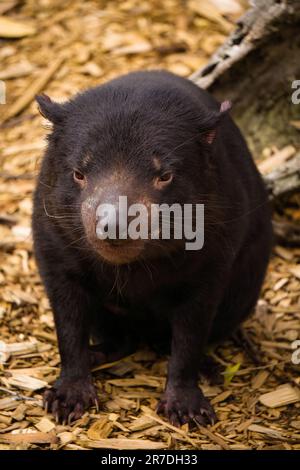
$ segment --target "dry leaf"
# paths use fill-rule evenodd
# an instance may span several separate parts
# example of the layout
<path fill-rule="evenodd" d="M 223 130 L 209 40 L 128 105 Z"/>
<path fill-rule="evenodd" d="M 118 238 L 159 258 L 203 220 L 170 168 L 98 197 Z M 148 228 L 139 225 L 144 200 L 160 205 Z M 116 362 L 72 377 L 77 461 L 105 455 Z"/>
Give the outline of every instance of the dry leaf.
<path fill-rule="evenodd" d="M 227 366 L 224 373 L 224 383 L 227 387 L 232 380 L 236 374 L 239 370 L 241 365 L 241 363 L 235 363 L 237 364 Z"/>

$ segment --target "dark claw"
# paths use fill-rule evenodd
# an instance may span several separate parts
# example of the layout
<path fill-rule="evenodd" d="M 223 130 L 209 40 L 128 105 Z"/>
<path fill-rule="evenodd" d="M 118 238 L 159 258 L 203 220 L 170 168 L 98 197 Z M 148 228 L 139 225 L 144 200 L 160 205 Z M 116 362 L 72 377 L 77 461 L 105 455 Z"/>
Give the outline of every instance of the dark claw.
<path fill-rule="evenodd" d="M 170 418 L 170 422 L 173 426 L 177 427 L 180 427 L 181 425 L 180 419 L 177 414 L 176 412 L 171 414 L 169 420 Z"/>
<path fill-rule="evenodd" d="M 204 419 L 203 415 L 199 414 L 195 416 L 193 420 L 196 424 L 198 424 L 202 426 L 206 426 L 207 424 L 205 418 Z"/>
<path fill-rule="evenodd" d="M 56 399 L 52 402 L 52 406 L 50 401 L 49 406 L 50 404 L 52 414 L 56 417 L 58 414 L 58 400 Z"/>
<path fill-rule="evenodd" d="M 158 404 L 156 409 L 156 413 L 159 414 L 164 414 L 165 408 L 165 403 L 162 399 Z"/>
<path fill-rule="evenodd" d="M 96 397 L 94 404 L 95 402 L 96 412 L 99 413 L 99 402 L 97 398 Z"/>
<path fill-rule="evenodd" d="M 77 403 L 74 409 L 74 420 L 80 419 L 84 412 L 84 407 L 81 403 Z"/>
<path fill-rule="evenodd" d="M 68 415 L 68 425 L 70 426 L 75 416 L 75 414 L 76 413 L 72 412 Z"/>
<path fill-rule="evenodd" d="M 82 380 L 62 379 L 51 389 L 44 392 L 43 402 L 47 413 L 49 409 L 54 416 L 57 424 L 60 423 L 64 424 L 69 423 L 78 419 L 83 415 L 85 409 L 94 404 L 99 412 L 99 405 L 95 389 L 90 380 Z"/>
<path fill-rule="evenodd" d="M 201 408 L 200 411 L 201 415 L 204 416 L 211 425 L 214 425 L 217 420 L 216 414 L 215 413 L 213 409 L 209 403 L 209 406 L 206 408 Z"/>
<path fill-rule="evenodd" d="M 157 407 L 157 413 L 161 413 L 169 420 L 171 424 L 178 427 L 185 423 L 194 424 L 196 420 L 201 426 L 206 426 L 209 424 L 214 424 L 216 421 L 216 416 L 212 407 L 208 400 L 203 395 L 201 391 L 198 387 L 188 388 L 174 388 L 166 389 L 163 397 Z"/>

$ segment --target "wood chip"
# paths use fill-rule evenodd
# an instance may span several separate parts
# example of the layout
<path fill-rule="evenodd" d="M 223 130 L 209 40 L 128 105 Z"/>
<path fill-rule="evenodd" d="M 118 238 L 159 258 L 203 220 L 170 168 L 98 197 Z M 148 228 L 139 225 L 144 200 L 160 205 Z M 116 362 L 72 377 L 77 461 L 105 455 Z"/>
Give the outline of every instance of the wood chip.
<path fill-rule="evenodd" d="M 72 432 L 64 431 L 66 432 L 58 433 L 57 436 L 60 440 L 61 445 L 63 446 L 67 444 L 68 444 L 73 441 L 76 437 Z"/>
<path fill-rule="evenodd" d="M 153 414 L 152 410 L 146 407 L 142 407 L 142 409 L 145 413 L 146 416 L 163 425 L 167 428 L 179 434 L 184 437 L 185 440 L 190 443 L 193 447 L 197 447 L 197 445 L 187 434 L 187 432 L 172 425 L 166 421 Z"/>
<path fill-rule="evenodd" d="M 35 390 L 39 390 L 48 386 L 48 382 L 34 378 L 24 374 L 16 374 L 12 377 L 7 378 L 7 381 L 9 385 L 25 390 L 33 391 Z"/>
<path fill-rule="evenodd" d="M 100 439 L 96 441 L 87 440 L 79 441 L 79 444 L 90 448 L 99 449 L 106 449 L 129 450 L 143 449 L 147 450 L 162 449 L 167 449 L 168 445 L 166 443 L 154 441 L 139 439 L 112 438 L 108 439 Z"/>
<path fill-rule="evenodd" d="M 213 442 L 214 442 L 219 445 L 222 449 L 226 450 L 230 450 L 230 448 L 226 441 L 224 439 L 212 432 L 208 429 L 202 426 L 201 426 L 197 423 L 196 423 L 198 428 L 201 432 L 204 435 L 208 437 Z"/>
<path fill-rule="evenodd" d="M 44 433 L 47 433 L 51 431 L 55 428 L 55 424 L 46 417 L 43 417 L 35 426 L 38 430 Z"/>
<path fill-rule="evenodd" d="M 218 9 L 208 0 L 204 2 L 200 2 L 196 0 L 190 0 L 188 3 L 189 8 L 200 16 L 209 20 L 217 23 L 225 33 L 229 33 L 233 28 L 232 24 L 227 20 L 223 18 Z"/>
<path fill-rule="evenodd" d="M 24 432 L 16 434 L 11 433 L 9 434 L 0 434 L 0 442 L 22 443 L 43 444 L 53 444 L 59 441 L 54 433 L 45 433 L 41 432 L 27 433 Z"/>
<path fill-rule="evenodd" d="M 14 420 L 18 421 L 22 421 L 25 417 L 26 411 L 27 411 L 27 407 L 25 404 L 21 403 L 15 410 L 11 415 Z"/>
<path fill-rule="evenodd" d="M 294 403 L 300 401 L 300 390 L 293 386 L 289 384 L 284 384 L 273 391 L 262 395 L 259 397 L 259 401 L 264 405 L 271 408 L 274 408 Z"/>
<path fill-rule="evenodd" d="M 300 386 L 299 367 L 292 362 L 292 341 L 300 337 L 300 281 L 297 275 L 300 262 L 300 248 L 275 245 L 256 313 L 244 323 L 250 338 L 261 352 L 262 363 L 256 366 L 241 347 L 229 340 L 219 345 L 212 357 L 228 372 L 226 386 L 201 384 L 204 395 L 213 401 L 218 420 L 215 425 L 202 430 L 186 425 L 178 428 L 154 412 L 165 387 L 168 359 L 145 347 L 127 358 L 95 368 L 93 377 L 102 406 L 99 413 L 92 407 L 77 421 L 68 425 L 55 424 L 54 417 L 42 409 L 42 386 L 53 384 L 59 374 L 60 359 L 52 311 L 39 275 L 34 257 L 30 225 L 32 210 L 32 196 L 50 125 L 40 117 L 33 98 L 36 93 L 46 92 L 55 100 L 62 101 L 85 89 L 134 70 L 165 69 L 187 77 L 199 67 L 205 66 L 208 58 L 223 42 L 228 30 L 232 30 L 238 15 L 247 9 L 245 0 L 187 0 L 104 2 L 86 0 L 84 9 L 80 0 L 64 2 L 5 0 L 0 2 L 0 18 L 11 21 L 8 35 L 16 35 L 16 26 L 24 30 L 17 35 L 30 34 L 19 38 L 3 40 L 0 47 L 0 80 L 5 81 L 7 95 L 0 97 L 0 102 L 7 101 L 0 111 L 6 120 L 1 126 L 0 175 L 0 435 L 18 436 L 0 441 L 0 449 L 40 449 L 89 450 L 94 446 L 123 448 L 159 446 L 153 451 L 207 449 L 299 449 L 298 403 L 271 408 L 258 402 L 258 397 L 277 388 L 282 383 Z M 275 211 L 276 222 L 288 232 L 300 221 L 300 199 L 298 193 L 285 198 Z M 282 160 L 287 171 L 297 155 L 290 157 L 296 146 L 285 133 L 285 145 L 294 144 L 277 150 L 271 141 L 262 153 L 269 174 Z M 285 124 L 296 135 L 298 121 Z M 273 438 L 269 428 L 282 434 L 282 439 Z M 29 26 L 36 30 L 34 35 L 25 28 Z M 247 430 L 251 425 L 262 426 L 257 429 Z"/>
<path fill-rule="evenodd" d="M 23 92 L 20 96 L 9 108 L 8 112 L 3 120 L 5 121 L 12 118 L 17 115 L 27 107 L 32 101 L 39 92 L 42 91 L 52 77 L 57 71 L 64 61 L 66 57 L 64 55 L 60 55 L 44 70 L 42 72 Z"/>
<path fill-rule="evenodd" d="M 6 416 L 2 414 L 0 414 L 0 423 L 7 425 L 7 426 L 11 424 L 12 420 L 12 417 L 10 416 Z"/>
<path fill-rule="evenodd" d="M 289 271 L 298 279 L 300 279 L 300 264 L 289 268 Z"/>
<path fill-rule="evenodd" d="M 0 16 L 0 38 L 20 38 L 31 35 L 35 34 L 35 29 L 32 25 L 17 21 L 7 17 Z"/>
<path fill-rule="evenodd" d="M 253 389 L 256 390 L 260 389 L 261 387 L 265 382 L 269 376 L 271 374 L 267 371 L 263 370 L 261 371 L 259 371 L 257 375 L 253 378 L 251 384 Z"/>
<path fill-rule="evenodd" d="M 248 429 L 249 427 L 253 422 L 254 418 L 251 418 L 249 419 L 245 421 L 244 421 L 236 427 L 236 431 L 239 433 L 240 433 Z"/>
<path fill-rule="evenodd" d="M 232 393 L 232 392 L 228 390 L 223 392 L 222 393 L 215 397 L 211 400 L 211 404 L 213 405 L 227 400 L 227 399 Z"/>
<path fill-rule="evenodd" d="M 131 410 L 136 408 L 136 404 L 133 400 L 129 400 L 125 398 L 119 397 L 117 397 L 105 403 L 105 407 L 110 411 L 119 411 L 120 409 Z"/>
<path fill-rule="evenodd" d="M 291 422 L 290 425 L 294 428 L 300 431 L 300 420 L 295 420 Z"/>
<path fill-rule="evenodd" d="M 29 342 L 29 341 L 17 343 L 5 343 L 4 341 L 0 341 L 0 362 L 4 362 L 12 355 L 19 355 L 26 354 L 37 350 L 37 342 Z"/>
<path fill-rule="evenodd" d="M 152 418 L 152 417 L 142 415 L 142 416 L 134 420 L 133 421 L 128 427 L 131 431 L 135 432 L 136 431 L 141 431 L 153 426 L 155 422 Z"/>
<path fill-rule="evenodd" d="M 284 438 L 281 432 L 273 429 L 258 425 L 254 424 L 251 424 L 248 428 L 249 431 L 255 432 L 268 435 L 270 437 L 276 439 L 284 439 Z"/>
<path fill-rule="evenodd" d="M 113 385 L 120 387 L 139 387 L 139 386 L 143 387 L 148 386 L 148 387 L 161 388 L 163 385 L 164 379 L 159 380 L 158 377 L 153 377 L 144 375 L 142 376 L 135 376 L 135 378 L 131 379 L 116 379 L 108 380 L 107 382 Z"/>
<path fill-rule="evenodd" d="M 150 43 L 146 42 L 142 42 L 131 45 L 120 47 L 113 50 L 111 54 L 119 56 L 124 55 L 130 55 L 144 53 L 148 52 L 152 50 L 152 47 Z"/>
<path fill-rule="evenodd" d="M 290 124 L 296 128 L 296 129 L 300 129 L 300 120 L 296 120 L 298 121 L 290 121 Z"/>
<path fill-rule="evenodd" d="M 0 71 L 0 79 L 3 80 L 8 80 L 14 78 L 18 78 L 26 76 L 32 73 L 34 69 L 33 65 L 28 62 L 23 60 L 24 61 L 19 62 L 8 67 Z"/>
<path fill-rule="evenodd" d="M 275 284 L 273 288 L 274 292 L 278 291 L 279 290 L 288 283 L 288 278 L 282 278 L 278 280 L 276 284 Z"/>
<path fill-rule="evenodd" d="M 104 416 L 93 423 L 91 427 L 87 430 L 87 435 L 90 440 L 98 440 L 107 438 L 110 434 L 113 428 L 113 423 L 108 420 L 107 416 Z"/>
<path fill-rule="evenodd" d="M 6 410 L 15 409 L 18 405 L 18 398 L 16 397 L 7 397 L 0 399 L 0 410 Z"/>
<path fill-rule="evenodd" d="M 85 74 L 90 75 L 97 78 L 102 76 L 104 72 L 102 71 L 104 70 L 95 63 L 93 62 L 87 62 L 82 69 L 82 72 Z"/>
<path fill-rule="evenodd" d="M 289 145 L 276 152 L 275 154 L 258 164 L 258 167 L 261 173 L 264 175 L 275 170 L 281 165 L 294 155 L 295 155 L 296 151 L 295 147 L 291 145 Z"/>
<path fill-rule="evenodd" d="M 291 261 L 293 258 L 293 253 L 289 250 L 281 246 L 277 245 L 274 249 L 276 253 L 277 254 L 284 259 L 288 261 Z"/>

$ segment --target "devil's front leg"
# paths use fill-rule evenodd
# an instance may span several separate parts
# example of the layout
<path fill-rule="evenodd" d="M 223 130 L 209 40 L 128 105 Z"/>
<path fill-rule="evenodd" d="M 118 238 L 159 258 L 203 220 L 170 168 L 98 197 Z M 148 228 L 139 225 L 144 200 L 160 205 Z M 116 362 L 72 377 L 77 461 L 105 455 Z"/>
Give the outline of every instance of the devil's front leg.
<path fill-rule="evenodd" d="M 47 291 L 54 315 L 61 361 L 61 371 L 60 376 L 52 388 L 47 390 L 44 394 L 44 407 L 53 413 L 57 421 L 64 422 L 75 420 L 81 417 L 85 409 L 92 405 L 98 406 L 98 400 L 95 388 L 92 382 L 90 367 L 89 346 L 89 313 L 93 303 L 92 295 L 83 284 L 81 279 L 66 272 L 47 273 L 46 280 Z"/>
<path fill-rule="evenodd" d="M 208 340 L 217 307 L 216 300 L 207 300 L 196 296 L 180 305 L 172 315 L 171 321 L 172 329 L 172 334 L 171 355 L 168 366 L 168 374 L 166 388 L 156 411 L 165 415 L 171 423 L 177 426 L 189 422 L 193 423 L 195 419 L 201 425 L 213 424 L 216 420 L 216 415 L 211 405 L 198 386 L 199 369 Z"/>

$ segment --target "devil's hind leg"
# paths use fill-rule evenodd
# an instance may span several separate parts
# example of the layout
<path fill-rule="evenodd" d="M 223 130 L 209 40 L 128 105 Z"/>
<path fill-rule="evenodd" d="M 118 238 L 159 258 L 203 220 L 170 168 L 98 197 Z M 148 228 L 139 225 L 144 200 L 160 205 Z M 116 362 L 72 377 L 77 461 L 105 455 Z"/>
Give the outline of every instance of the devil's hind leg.
<path fill-rule="evenodd" d="M 269 260 L 271 248 L 271 230 L 266 230 L 258 235 L 256 239 L 253 238 L 249 243 L 245 243 L 233 266 L 231 273 L 231 278 L 225 293 L 223 300 L 220 305 L 214 322 L 210 342 L 217 342 L 231 335 L 236 329 L 253 311 L 258 300 Z"/>

